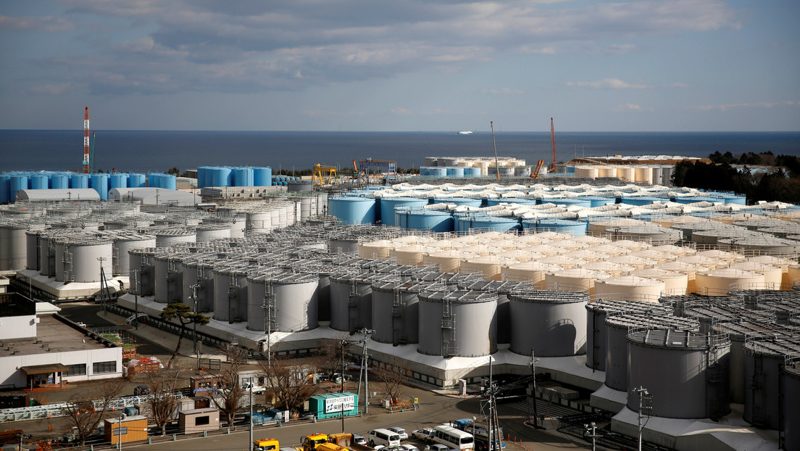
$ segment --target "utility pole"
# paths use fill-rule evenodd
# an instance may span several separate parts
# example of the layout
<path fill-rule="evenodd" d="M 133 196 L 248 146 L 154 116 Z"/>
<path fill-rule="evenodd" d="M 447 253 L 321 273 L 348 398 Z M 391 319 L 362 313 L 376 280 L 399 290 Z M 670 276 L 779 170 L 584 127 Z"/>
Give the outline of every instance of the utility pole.
<path fill-rule="evenodd" d="M 341 340 L 341 372 L 340 377 L 342 398 L 344 396 L 345 380 L 345 345 L 348 343 L 347 340 Z M 344 433 L 345 432 L 344 417 L 345 417 L 344 410 L 344 406 L 343 401 L 340 405 L 341 423 L 341 432 Z"/>
<path fill-rule="evenodd" d="M 122 443 L 122 421 L 125 417 L 125 415 L 123 414 L 119 416 L 117 432 L 118 430 L 118 450 L 121 451 L 123 446 Z"/>
<path fill-rule="evenodd" d="M 487 389 L 489 397 L 488 417 L 488 431 L 489 451 L 495 451 L 495 445 L 494 432 L 495 428 L 494 421 L 494 407 L 493 402 L 494 398 L 493 375 L 493 358 L 490 354 L 489 359 L 489 385 Z"/>
<path fill-rule="evenodd" d="M 596 451 L 596 422 L 592 422 L 588 424 L 584 424 L 585 431 L 591 439 L 592 443 L 592 451 Z"/>
<path fill-rule="evenodd" d="M 253 390 L 254 378 L 250 377 L 248 382 L 249 390 L 249 442 L 248 449 L 252 448 L 254 441 L 254 435 L 253 412 Z"/>
<path fill-rule="evenodd" d="M 139 320 L 138 313 L 139 313 L 138 308 L 138 296 L 140 289 L 140 269 L 134 269 L 133 272 L 134 280 L 131 284 L 131 288 L 133 289 L 134 293 L 135 301 L 135 305 L 134 326 L 137 331 L 138 329 L 138 324 Z"/>
<path fill-rule="evenodd" d="M 535 357 L 535 351 L 532 346 L 531 353 L 531 358 L 530 363 L 532 383 L 531 400 L 533 414 L 534 420 L 534 427 L 538 427 L 538 410 L 536 402 L 537 389 L 536 382 L 536 364 L 537 360 Z"/>
<path fill-rule="evenodd" d="M 193 322 L 193 339 L 194 343 L 193 350 L 196 356 L 197 370 L 201 369 L 200 368 L 200 356 L 197 337 L 197 318 L 195 317 Z M 195 316 L 199 313 L 198 312 L 198 306 L 197 289 L 201 285 L 198 283 L 194 283 L 196 284 L 191 285 L 191 298 L 193 302 L 193 305 Z"/>
<path fill-rule="evenodd" d="M 264 327 L 266 335 L 267 357 L 268 368 L 271 368 L 271 340 L 272 324 L 273 320 L 272 315 L 273 300 L 272 285 L 271 281 L 265 280 L 264 285 L 264 297 L 262 301 L 262 305 L 264 320 Z"/>
<path fill-rule="evenodd" d="M 107 260 L 105 257 L 98 257 L 97 260 L 100 264 L 100 298 L 103 303 L 104 311 L 104 315 L 107 315 L 107 307 L 106 290 L 103 288 L 106 286 L 105 279 L 105 275 L 103 266 L 103 262 Z"/>
<path fill-rule="evenodd" d="M 638 413 L 637 417 L 638 433 L 638 451 L 642 451 L 642 438 L 644 425 L 643 421 L 645 416 L 644 411 L 645 409 L 652 410 L 652 405 L 651 403 L 652 399 L 647 389 L 641 386 L 640 386 L 633 389 L 633 391 L 639 395 L 638 404 Z"/>

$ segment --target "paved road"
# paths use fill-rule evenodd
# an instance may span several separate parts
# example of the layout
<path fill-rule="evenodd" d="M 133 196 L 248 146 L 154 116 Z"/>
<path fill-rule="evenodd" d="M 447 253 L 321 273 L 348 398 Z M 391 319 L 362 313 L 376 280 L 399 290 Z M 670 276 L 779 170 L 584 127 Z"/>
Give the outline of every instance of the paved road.
<path fill-rule="evenodd" d="M 367 431 L 375 428 L 395 425 L 404 427 L 408 431 L 422 427 L 429 427 L 449 420 L 471 416 L 480 410 L 478 401 L 473 399 L 463 400 L 440 395 L 430 394 L 423 399 L 419 410 L 391 414 L 383 413 L 377 414 L 373 412 L 370 416 L 345 419 L 345 431 L 366 434 Z M 500 418 L 505 431 L 517 440 L 519 444 L 510 443 L 509 451 L 520 450 L 544 450 L 577 449 L 581 447 L 562 437 L 530 429 L 523 425 L 519 412 L 513 409 L 500 408 L 502 413 L 511 413 Z M 177 451 L 182 450 L 201 451 L 248 450 L 249 434 L 245 425 L 229 435 L 216 435 L 205 438 L 182 440 L 156 444 L 139 449 Z M 323 421 L 315 424 L 288 424 L 281 427 L 271 426 L 255 428 L 254 438 L 271 437 L 277 438 L 283 446 L 293 446 L 299 444 L 301 436 L 315 432 L 326 433 L 341 432 L 341 421 Z M 135 445 L 127 445 L 128 450 Z"/>

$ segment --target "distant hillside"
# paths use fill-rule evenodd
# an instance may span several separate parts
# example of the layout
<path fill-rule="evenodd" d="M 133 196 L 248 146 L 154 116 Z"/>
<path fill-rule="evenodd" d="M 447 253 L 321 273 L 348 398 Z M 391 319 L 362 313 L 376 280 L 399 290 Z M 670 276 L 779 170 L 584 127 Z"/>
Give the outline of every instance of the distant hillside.
<path fill-rule="evenodd" d="M 711 163 L 686 161 L 676 164 L 673 179 L 674 185 L 703 189 L 729 191 L 747 195 L 748 203 L 754 203 L 761 200 L 770 201 L 779 201 L 800 204 L 800 157 L 789 155 L 775 155 L 771 152 L 757 153 L 748 152 L 738 155 L 716 152 L 708 156 Z"/>

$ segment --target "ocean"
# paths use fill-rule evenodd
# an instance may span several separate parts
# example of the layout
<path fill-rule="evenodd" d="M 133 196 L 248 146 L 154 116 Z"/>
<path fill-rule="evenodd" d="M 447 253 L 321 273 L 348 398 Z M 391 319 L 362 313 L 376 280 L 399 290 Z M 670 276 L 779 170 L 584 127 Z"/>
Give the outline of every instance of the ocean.
<path fill-rule="evenodd" d="M 460 135 L 456 132 L 308 132 L 208 131 L 130 131 L 96 130 L 95 168 L 106 171 L 164 171 L 173 167 L 184 170 L 203 165 L 267 165 L 276 170 L 310 169 L 316 162 L 351 168 L 352 160 L 367 158 L 396 160 L 400 168 L 419 167 L 427 156 L 493 156 L 491 136 L 488 132 Z M 559 161 L 566 161 L 576 156 L 660 154 L 692 156 L 705 156 L 716 151 L 734 153 L 771 151 L 776 154 L 800 155 L 800 132 L 604 132 L 559 132 L 556 136 Z M 0 172 L 19 170 L 80 170 L 82 158 L 82 130 L 0 130 Z M 550 162 L 550 133 L 535 132 L 496 132 L 497 155 L 525 158 L 531 165 L 540 159 Z"/>

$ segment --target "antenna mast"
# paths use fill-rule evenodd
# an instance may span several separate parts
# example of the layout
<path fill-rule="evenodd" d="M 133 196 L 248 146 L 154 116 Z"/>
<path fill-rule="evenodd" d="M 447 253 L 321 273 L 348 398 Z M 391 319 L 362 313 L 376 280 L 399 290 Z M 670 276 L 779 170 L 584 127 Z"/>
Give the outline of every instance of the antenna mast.
<path fill-rule="evenodd" d="M 492 141 L 495 159 L 495 164 L 496 180 L 500 181 L 500 175 L 497 150 L 494 131 L 493 126 L 493 121 L 490 121 L 490 125 L 492 137 Z"/>
<path fill-rule="evenodd" d="M 551 160 L 551 164 L 548 172 L 556 172 L 556 145 L 555 138 L 554 121 L 552 117 L 550 118 L 551 138 L 552 156 Z"/>
<path fill-rule="evenodd" d="M 83 173 L 87 174 L 90 173 L 90 127 L 89 110 L 88 106 L 85 106 L 84 111 L 84 117 L 83 124 L 84 132 L 83 155 Z"/>

